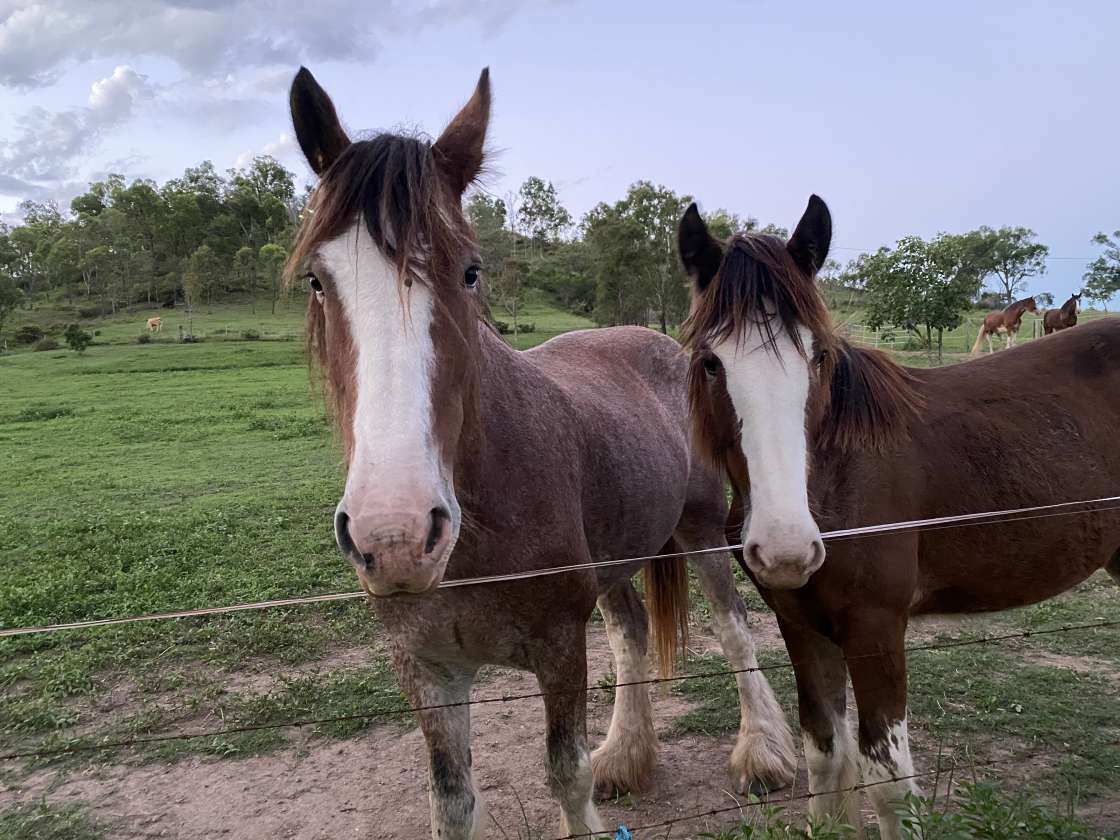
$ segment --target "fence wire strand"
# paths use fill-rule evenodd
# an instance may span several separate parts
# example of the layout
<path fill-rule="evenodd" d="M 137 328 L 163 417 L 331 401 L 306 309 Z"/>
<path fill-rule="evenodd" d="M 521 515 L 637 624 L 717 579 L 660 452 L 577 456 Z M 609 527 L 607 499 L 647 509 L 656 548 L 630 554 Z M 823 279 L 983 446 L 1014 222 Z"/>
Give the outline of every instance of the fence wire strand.
<path fill-rule="evenodd" d="M 899 533 L 912 533 L 987 524 L 1003 524 L 1061 516 L 1086 515 L 1120 510 L 1120 495 L 1087 500 L 1072 501 L 1005 510 L 947 516 L 834 530 L 821 534 L 823 541 L 831 541 L 871 537 Z M 5 638 L 127 624 L 219 615 L 301 605 L 352 600 L 369 597 L 365 591 L 348 592 L 287 598 L 215 607 L 210 607 L 124 617 L 86 620 L 48 625 L 0 629 L 0 638 Z M 609 567 L 646 563 L 656 560 L 724 553 L 744 548 L 741 543 L 679 552 L 618 559 L 611 559 L 505 574 L 446 580 L 439 585 L 440 590 L 467 586 L 511 582 Z"/>
<path fill-rule="evenodd" d="M 448 703 L 404 707 L 390 710 L 236 726 L 198 732 L 172 733 L 88 744 L 78 744 L 55 748 L 18 751 L 0 754 L 0 761 L 34 758 L 39 759 L 133 747 L 165 742 L 217 737 L 260 731 L 303 727 L 352 721 L 394 718 L 418 713 L 470 706 L 513 702 L 530 699 L 577 693 L 589 693 L 599 690 L 598 686 L 586 685 L 548 692 L 531 692 L 473 699 Z M 905 647 L 904 653 L 911 653 L 997 643 L 1036 636 L 1120 626 L 1120 619 L 1070 625 Z M 737 669 L 721 669 L 705 672 L 682 674 L 616 683 L 611 688 L 660 685 L 697 679 L 705 679 L 794 668 L 796 663 L 788 660 L 782 662 Z M 888 650 L 844 657 L 846 661 L 895 655 Z"/>

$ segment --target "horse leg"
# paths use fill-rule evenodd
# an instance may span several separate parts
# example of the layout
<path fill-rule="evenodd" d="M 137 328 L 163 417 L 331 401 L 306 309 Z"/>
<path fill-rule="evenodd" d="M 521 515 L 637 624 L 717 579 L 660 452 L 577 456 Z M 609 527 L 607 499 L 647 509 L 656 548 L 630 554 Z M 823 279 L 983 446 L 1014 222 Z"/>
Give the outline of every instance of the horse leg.
<path fill-rule="evenodd" d="M 587 745 L 586 726 L 586 693 L 587 675 L 585 626 L 581 623 L 558 628 L 561 632 L 552 638 L 548 647 L 551 658 L 538 667 L 537 676 L 544 698 L 547 729 L 547 769 L 549 788 L 561 804 L 560 835 L 604 832 L 604 827 L 593 802 L 593 773 Z"/>
<path fill-rule="evenodd" d="M 901 822 L 895 810 L 908 793 L 919 793 L 912 777 L 914 772 L 909 745 L 907 723 L 905 637 L 905 616 L 890 610 L 870 608 L 862 612 L 846 634 L 843 650 L 850 671 L 859 714 L 859 753 L 861 774 L 868 794 L 878 814 L 880 835 L 885 840 L 900 840 Z"/>
<path fill-rule="evenodd" d="M 417 713 L 428 751 L 429 763 L 429 796 L 433 840 L 477 840 L 482 837 L 485 808 L 472 773 L 470 745 L 470 706 L 464 705 L 458 707 L 425 710 Z M 475 670 L 444 663 L 423 662 L 407 654 L 399 653 L 394 658 L 401 687 L 411 703 L 418 707 L 467 702 Z"/>
<path fill-rule="evenodd" d="M 846 692 L 848 671 L 841 649 L 832 642 L 810 630 L 788 624 L 779 619 L 783 637 L 795 669 L 800 724 L 809 780 L 809 813 L 815 820 L 836 819 L 862 832 L 857 792 L 853 790 L 858 780 L 855 742 L 848 721 Z"/>
<path fill-rule="evenodd" d="M 653 721 L 648 685 L 624 685 L 648 679 L 648 617 L 638 593 L 630 580 L 625 580 L 600 596 L 597 603 L 604 618 L 607 634 L 614 658 L 617 682 L 612 718 L 606 740 L 590 755 L 596 794 L 599 798 L 608 798 L 632 791 L 640 791 L 646 786 L 656 764 L 658 747 Z"/>
<path fill-rule="evenodd" d="M 693 564 L 706 598 L 711 605 L 723 652 L 732 669 L 739 672 L 735 675 L 740 702 L 740 727 L 729 765 L 733 784 L 737 791 L 746 793 L 753 780 L 769 791 L 783 787 L 793 782 L 796 770 L 796 756 L 789 726 L 766 677 L 756 670 L 758 664 L 746 608 L 735 587 L 727 554 L 693 557 Z M 723 536 L 715 532 L 702 547 L 725 544 Z M 684 551 L 701 545 L 684 545 L 687 541 L 677 537 Z"/>
<path fill-rule="evenodd" d="M 989 354 L 993 353 L 993 346 L 992 342 L 991 333 L 987 333 L 986 336 Z"/>

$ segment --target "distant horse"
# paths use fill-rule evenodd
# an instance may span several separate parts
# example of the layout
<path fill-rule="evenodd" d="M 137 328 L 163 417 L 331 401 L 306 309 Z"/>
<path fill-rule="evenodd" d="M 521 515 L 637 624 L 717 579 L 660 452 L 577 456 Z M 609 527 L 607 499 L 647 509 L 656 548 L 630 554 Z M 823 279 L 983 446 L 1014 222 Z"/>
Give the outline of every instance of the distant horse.
<path fill-rule="evenodd" d="M 1083 293 L 1075 293 L 1067 300 L 1060 309 L 1047 311 L 1043 317 L 1044 336 L 1076 325 L 1078 320 L 1079 303 Z"/>
<path fill-rule="evenodd" d="M 487 70 L 471 98 L 434 144 L 415 137 L 384 134 L 351 143 L 327 94 L 304 68 L 291 84 L 291 107 L 296 137 L 319 182 L 288 263 L 310 283 L 307 330 L 310 347 L 323 370 L 349 473 L 334 519 L 336 540 L 384 624 L 401 688 L 415 707 L 428 749 L 432 833 L 442 839 L 477 837 L 484 831 L 484 809 L 472 772 L 469 696 L 478 668 L 490 662 L 532 671 L 545 695 L 548 782 L 562 809 L 562 833 L 602 830 L 592 794 L 641 789 L 654 768 L 657 747 L 647 686 L 620 685 L 606 742 L 589 756 L 586 735 L 586 624 L 597 602 L 603 614 L 620 684 L 647 678 L 647 615 L 631 579 L 643 563 L 500 583 L 439 589 L 440 582 L 723 544 L 727 507 L 719 474 L 692 453 L 687 398 L 687 359 L 674 341 L 647 329 L 631 327 L 569 333 L 522 354 L 507 345 L 487 322 L 477 241 L 462 212 L 461 196 L 482 168 L 491 97 Z M 792 781 L 795 766 L 792 736 L 768 683 L 756 670 L 738 674 L 742 723 L 731 761 L 734 787 L 744 791 L 753 779 L 773 787 Z M 752 669 L 756 661 L 745 608 L 734 587 L 729 556 L 720 553 L 694 564 L 726 653 L 735 669 Z M 670 662 L 687 616 L 687 576 L 681 560 L 659 560 L 646 569 L 646 590 L 661 662 Z"/>
<path fill-rule="evenodd" d="M 162 319 L 159 315 L 148 319 L 146 323 L 149 333 L 154 333 L 162 330 Z"/>
<path fill-rule="evenodd" d="M 837 541 L 824 550 L 818 527 L 832 529 L 1111 496 L 1120 490 L 1120 319 L 1102 319 L 1071 333 L 963 364 L 928 370 L 906 370 L 879 351 L 852 345 L 835 332 L 814 281 L 831 245 L 831 217 L 823 201 L 814 196 L 788 244 L 775 237 L 751 234 L 732 237 L 726 244 L 712 238 L 693 205 L 681 221 L 679 251 L 694 281 L 694 301 L 682 336 L 692 354 L 690 401 L 702 446 L 728 472 L 735 495 L 733 505 L 745 550 L 739 559 L 774 609 L 795 670 L 811 793 L 850 788 L 861 772 L 887 840 L 900 837 L 897 803 L 913 786 L 907 723 L 905 632 L 911 614 L 988 612 L 1034 603 L 1066 591 L 1104 566 L 1120 583 L 1120 512 L 1109 511 L 971 527 L 888 534 Z M 859 824 L 854 795 L 814 796 L 810 809 L 817 815 L 847 810 L 847 822 Z M 858 709 L 858 754 L 846 718 L 846 683 L 849 672 Z M 1043 464 L 1022 454 L 1049 450 L 1064 454 Z"/>
<path fill-rule="evenodd" d="M 1015 338 L 1021 326 L 1021 322 L 1025 312 L 1037 312 L 1037 306 L 1034 297 L 1029 297 L 1013 303 L 1000 312 L 991 313 L 986 316 L 971 352 L 974 356 L 979 353 L 983 339 L 987 338 L 989 354 L 993 351 L 991 335 L 996 333 L 1004 335 L 1007 349 L 1014 345 Z"/>

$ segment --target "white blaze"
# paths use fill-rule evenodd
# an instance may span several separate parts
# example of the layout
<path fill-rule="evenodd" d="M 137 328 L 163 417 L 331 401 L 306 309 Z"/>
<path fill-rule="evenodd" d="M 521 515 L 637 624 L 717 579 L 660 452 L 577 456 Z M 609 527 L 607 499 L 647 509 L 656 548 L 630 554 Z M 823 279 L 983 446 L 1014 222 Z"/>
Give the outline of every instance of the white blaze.
<path fill-rule="evenodd" d="M 810 383 L 809 362 L 797 349 L 787 331 L 775 322 L 775 347 L 766 347 L 766 333 L 755 324 L 736 342 L 735 335 L 711 348 L 724 367 L 729 395 L 742 425 L 742 450 L 748 464 L 751 498 L 749 528 L 752 533 L 805 548 L 819 535 L 809 510 L 807 490 L 808 460 L 806 426 L 806 412 Z M 812 334 L 801 326 L 802 346 L 811 347 Z"/>
<path fill-rule="evenodd" d="M 418 503 L 432 506 L 441 501 L 451 513 L 453 533 L 458 531 L 460 512 L 433 433 L 432 383 L 436 354 L 431 332 L 434 315 L 433 293 L 421 282 L 404 289 L 396 266 L 381 252 L 363 224 L 355 224 L 344 234 L 320 247 L 318 255 L 329 273 L 332 288 L 326 293 L 336 295 L 345 314 L 356 356 L 356 397 L 352 422 L 354 443 L 345 496 L 352 499 L 375 498 L 377 507 L 386 510 L 410 510 Z"/>

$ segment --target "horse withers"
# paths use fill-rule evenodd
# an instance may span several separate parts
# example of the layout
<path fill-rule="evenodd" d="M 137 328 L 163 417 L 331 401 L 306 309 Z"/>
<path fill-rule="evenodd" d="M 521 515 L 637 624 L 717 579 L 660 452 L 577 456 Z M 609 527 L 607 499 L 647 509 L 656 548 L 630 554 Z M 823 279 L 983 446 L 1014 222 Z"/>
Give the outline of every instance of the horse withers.
<path fill-rule="evenodd" d="M 647 685 L 624 685 L 647 678 L 647 615 L 631 579 L 642 563 L 510 582 L 440 589 L 442 582 L 723 544 L 726 503 L 718 473 L 692 455 L 686 393 L 687 361 L 675 341 L 640 327 L 569 333 L 522 354 L 509 347 L 487 322 L 478 245 L 462 211 L 462 195 L 481 170 L 491 97 L 488 72 L 484 71 L 470 100 L 435 142 L 387 133 L 351 143 L 328 96 L 304 68 L 290 88 L 296 139 L 319 180 L 290 258 L 309 283 L 307 340 L 324 373 L 348 472 L 334 522 L 337 544 L 366 589 L 390 639 L 396 674 L 418 717 L 428 748 L 432 834 L 444 839 L 481 836 L 485 813 L 472 771 L 469 696 L 475 674 L 487 662 L 533 671 L 545 695 L 548 780 L 562 810 L 562 833 L 602 830 L 592 794 L 636 790 L 650 782 L 657 746 Z M 727 554 L 695 563 L 727 656 L 738 674 L 742 724 L 731 758 L 733 784 L 742 791 L 754 780 L 773 788 L 791 781 L 795 767 L 792 737 L 767 681 L 758 672 L 745 608 L 734 587 Z M 586 623 L 596 603 L 603 613 L 619 684 L 607 740 L 589 755 L 586 734 Z M 680 627 L 687 622 L 687 577 L 682 560 L 659 560 L 647 568 L 646 591 L 662 661 L 671 660 Z"/>
<path fill-rule="evenodd" d="M 682 338 L 691 352 L 690 399 L 700 444 L 730 476 L 737 511 L 749 510 L 740 536 L 745 547 L 741 560 L 777 616 L 796 674 L 803 739 L 812 793 L 851 788 L 861 773 L 879 816 L 882 837 L 899 838 L 898 801 L 914 787 L 907 724 L 905 632 L 910 615 L 993 611 L 1029 604 L 1060 594 L 1104 567 L 1120 582 L 1120 512 L 1113 510 L 919 532 L 893 533 L 833 542 L 825 555 L 819 531 L 1113 496 L 1120 490 L 1120 451 L 1114 436 L 1120 421 L 1120 319 L 1108 319 L 978 360 L 936 369 L 907 371 L 881 352 L 850 344 L 835 332 L 813 279 L 829 252 L 832 219 L 824 202 L 814 196 L 788 243 L 771 236 L 747 234 L 722 242 L 712 239 L 694 205 L 680 222 L 680 254 L 694 282 L 694 301 Z M 810 800 L 815 815 L 847 813 L 847 822 L 859 824 L 854 795 L 833 793 Z M 846 715 L 846 685 L 849 674 L 858 708 L 858 746 L 852 742 Z M 1022 453 L 1060 450 L 1064 457 L 1041 462 Z"/>
<path fill-rule="evenodd" d="M 1074 293 L 1059 309 L 1047 311 L 1043 317 L 1044 336 L 1075 326 L 1078 321 L 1079 304 L 1083 293 Z"/>

